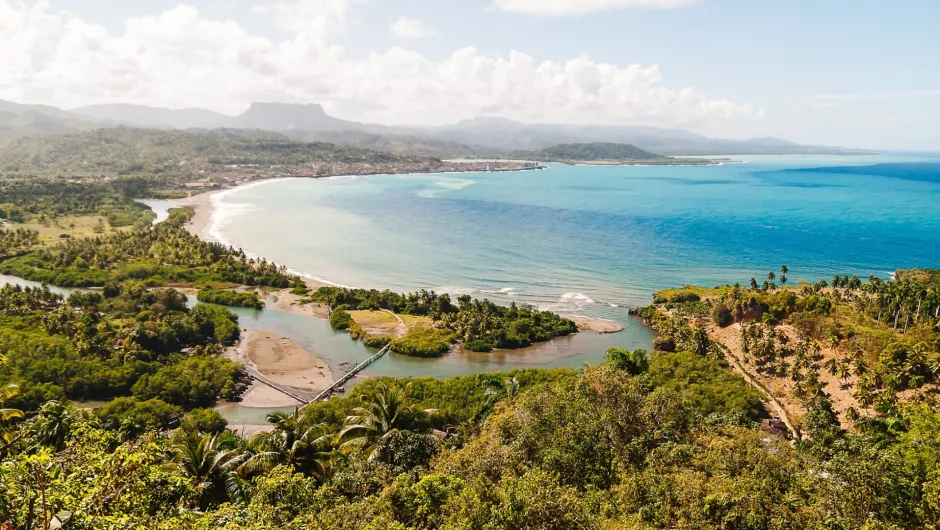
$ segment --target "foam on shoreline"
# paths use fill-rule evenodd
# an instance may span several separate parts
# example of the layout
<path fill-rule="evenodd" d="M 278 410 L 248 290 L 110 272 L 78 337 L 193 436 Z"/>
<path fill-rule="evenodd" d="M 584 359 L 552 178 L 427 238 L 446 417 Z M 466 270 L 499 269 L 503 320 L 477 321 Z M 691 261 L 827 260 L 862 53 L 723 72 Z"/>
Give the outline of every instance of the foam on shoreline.
<path fill-rule="evenodd" d="M 226 237 L 224 231 L 234 218 L 252 211 L 253 207 L 249 204 L 236 202 L 226 202 L 226 199 L 241 192 L 274 182 L 296 180 L 301 177 L 286 177 L 252 182 L 231 188 L 193 197 L 180 203 L 194 207 L 197 211 L 197 217 L 203 218 L 203 226 L 199 226 L 195 219 L 190 229 L 195 235 L 209 241 L 232 246 L 231 240 Z M 565 292 L 554 298 L 551 294 L 539 295 L 523 292 L 515 287 L 492 287 L 482 288 L 445 285 L 434 290 L 456 297 L 462 295 L 487 295 L 511 298 L 531 299 L 530 303 L 540 310 L 554 312 L 558 314 L 577 314 L 598 302 L 580 291 Z M 299 269 L 287 267 L 286 271 L 308 281 L 312 287 L 327 286 L 350 288 L 355 288 Z M 580 326 L 589 320 L 595 321 L 605 329 L 610 328 L 606 324 L 616 324 L 616 322 L 593 317 L 578 317 Z M 328 177 L 323 180 L 335 180 L 355 177 L 362 178 L 382 175 L 345 176 Z M 257 259 L 262 257 L 242 249 L 248 258 Z M 604 302 L 603 305 L 617 309 L 618 304 Z M 585 330 L 594 330 L 592 325 L 584 325 Z M 385 176 L 407 176 L 407 175 L 384 175 Z M 417 174 L 423 176 L 433 174 Z"/>

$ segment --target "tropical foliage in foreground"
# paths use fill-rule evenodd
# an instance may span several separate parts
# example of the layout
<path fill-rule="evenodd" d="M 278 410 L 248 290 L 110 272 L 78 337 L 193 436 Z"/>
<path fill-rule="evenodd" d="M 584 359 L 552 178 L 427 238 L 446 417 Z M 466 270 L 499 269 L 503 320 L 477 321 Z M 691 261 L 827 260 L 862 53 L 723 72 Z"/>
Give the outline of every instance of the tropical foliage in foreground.
<path fill-rule="evenodd" d="M 935 528 L 940 521 L 940 416 L 926 404 L 903 406 L 897 428 L 876 434 L 851 434 L 840 430 L 820 431 L 795 444 L 766 433 L 753 423 L 761 409 L 750 388 L 722 362 L 693 354 L 656 353 L 647 369 L 639 359 L 642 352 L 611 352 L 611 363 L 577 372 L 537 370 L 436 380 L 373 380 L 350 397 L 270 416 L 270 431 L 242 440 L 227 432 L 201 432 L 193 426 L 134 434 L 110 427 L 92 415 L 55 402 L 7 428 L 14 441 L 3 446 L 0 468 L 0 523 L 13 528 L 45 528 L 51 520 L 76 529 L 405 529 L 812 528 Z"/>

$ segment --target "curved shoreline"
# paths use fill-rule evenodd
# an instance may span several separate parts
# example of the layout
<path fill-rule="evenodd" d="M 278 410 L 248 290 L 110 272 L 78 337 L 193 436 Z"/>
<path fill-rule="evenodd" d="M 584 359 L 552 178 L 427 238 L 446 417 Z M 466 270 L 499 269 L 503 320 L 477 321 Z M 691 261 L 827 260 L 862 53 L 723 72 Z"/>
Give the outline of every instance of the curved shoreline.
<path fill-rule="evenodd" d="M 175 201 L 179 205 L 192 207 L 195 215 L 185 228 L 192 234 L 207 241 L 217 241 L 208 235 L 216 205 L 216 196 L 238 190 L 249 189 L 260 184 L 290 180 L 290 177 L 253 182 L 231 188 L 200 193 Z M 309 307 L 317 304 L 298 305 L 299 297 L 289 294 L 289 291 L 279 291 L 274 293 L 278 300 L 271 308 L 276 310 L 292 312 L 318 318 L 328 318 L 328 312 Z M 580 333 L 590 332 L 604 334 L 618 333 L 625 330 L 625 326 L 617 322 L 606 319 L 582 316 L 561 315 L 577 323 Z M 326 286 L 349 287 L 344 285 L 340 285 L 304 272 L 288 269 L 288 271 L 301 277 L 311 290 Z"/>

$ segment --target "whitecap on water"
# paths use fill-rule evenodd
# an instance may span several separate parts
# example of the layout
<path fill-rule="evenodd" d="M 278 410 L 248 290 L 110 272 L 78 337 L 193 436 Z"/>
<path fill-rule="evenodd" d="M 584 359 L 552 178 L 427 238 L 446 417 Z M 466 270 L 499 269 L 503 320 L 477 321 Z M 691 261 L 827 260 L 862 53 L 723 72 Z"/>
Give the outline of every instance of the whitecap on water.
<path fill-rule="evenodd" d="M 558 313 L 570 313 L 579 311 L 596 302 L 585 294 L 578 292 L 568 292 L 561 295 L 557 302 L 541 305 L 539 309 L 545 311 L 550 311 Z"/>

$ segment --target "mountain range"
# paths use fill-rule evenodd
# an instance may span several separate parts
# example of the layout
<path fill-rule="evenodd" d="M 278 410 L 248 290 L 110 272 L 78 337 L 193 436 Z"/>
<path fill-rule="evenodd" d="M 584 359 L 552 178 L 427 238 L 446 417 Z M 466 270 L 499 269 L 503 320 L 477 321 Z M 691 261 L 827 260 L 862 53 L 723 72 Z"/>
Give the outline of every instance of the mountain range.
<path fill-rule="evenodd" d="M 822 154 L 853 154 L 869 152 L 837 147 L 807 146 L 773 138 L 738 140 L 711 138 L 682 129 L 627 125 L 619 126 L 593 125 L 527 124 L 503 118 L 484 117 L 466 120 L 451 125 L 431 127 L 391 126 L 353 122 L 328 115 L 321 105 L 311 104 L 253 103 L 243 114 L 231 116 L 199 108 L 173 109 L 125 104 L 104 104 L 66 110 L 44 105 L 25 105 L 0 100 L 0 142 L 18 137 L 66 134 L 106 127 L 126 127 L 160 129 L 256 129 L 280 132 L 295 140 L 328 142 L 401 154 L 413 154 L 442 157 L 474 157 L 507 156 L 516 151 L 536 150 L 559 144 L 588 143 L 612 143 L 631 144 L 648 151 L 668 155 Z"/>

